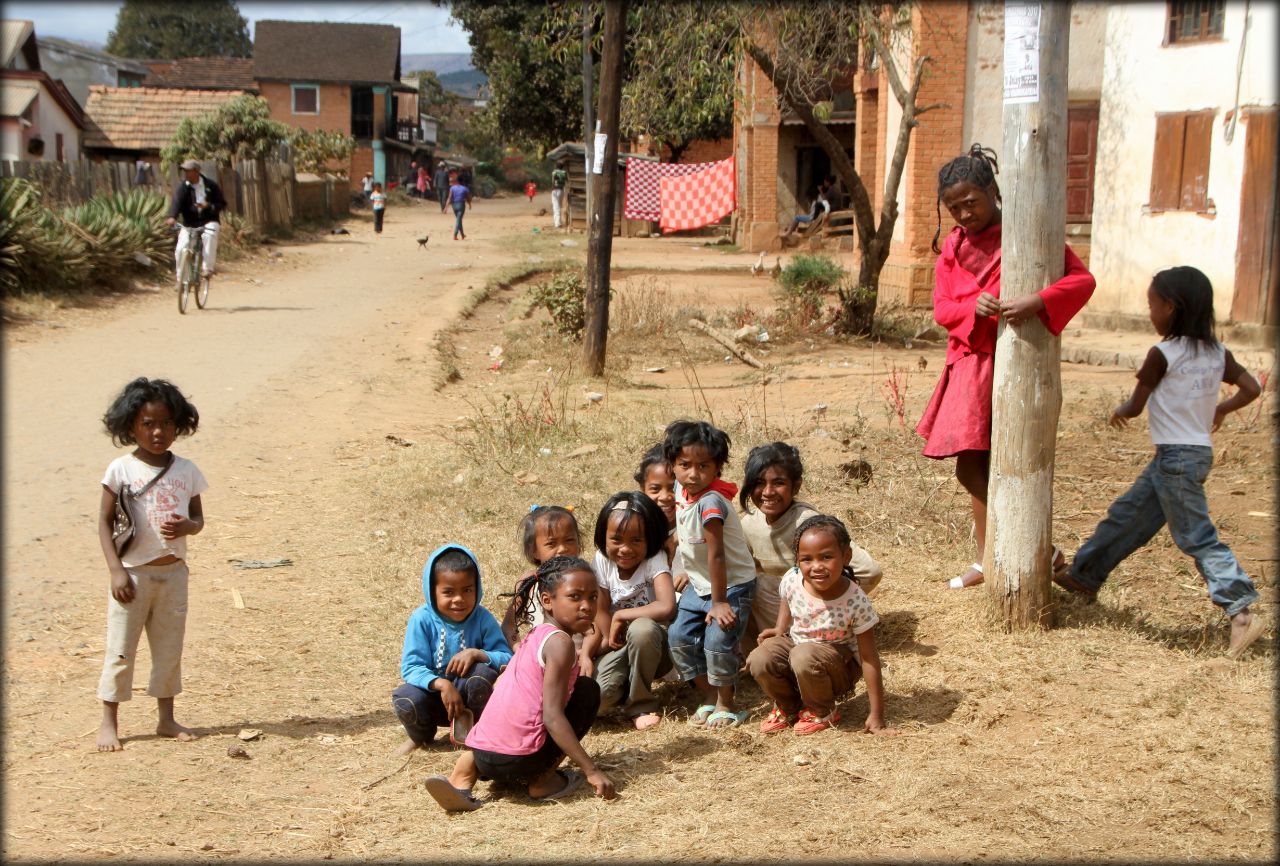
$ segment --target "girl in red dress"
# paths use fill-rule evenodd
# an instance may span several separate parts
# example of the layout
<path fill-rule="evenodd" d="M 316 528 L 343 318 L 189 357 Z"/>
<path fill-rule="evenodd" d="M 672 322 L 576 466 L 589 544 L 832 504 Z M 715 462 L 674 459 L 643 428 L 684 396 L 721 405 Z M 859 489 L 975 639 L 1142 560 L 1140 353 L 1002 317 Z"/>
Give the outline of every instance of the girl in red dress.
<path fill-rule="evenodd" d="M 999 169 L 994 151 L 975 143 L 967 153 L 950 161 L 940 169 L 938 182 L 939 228 L 933 240 L 933 250 L 940 254 L 935 267 L 934 318 L 949 334 L 945 369 L 916 429 L 927 441 L 922 454 L 937 459 L 956 457 L 956 478 L 971 496 L 978 557 L 963 574 L 950 580 L 949 587 L 959 589 L 982 584 L 991 432 L 993 369 L 998 317 L 1013 325 L 1037 316 L 1051 333 L 1058 336 L 1092 294 L 1096 281 L 1069 247 L 1065 248 L 1064 277 L 1039 292 L 1007 301 L 1000 300 L 1001 196 L 995 177 Z M 938 249 L 942 205 L 957 223 Z M 1066 566 L 1059 551 L 1054 550 L 1054 571 Z"/>

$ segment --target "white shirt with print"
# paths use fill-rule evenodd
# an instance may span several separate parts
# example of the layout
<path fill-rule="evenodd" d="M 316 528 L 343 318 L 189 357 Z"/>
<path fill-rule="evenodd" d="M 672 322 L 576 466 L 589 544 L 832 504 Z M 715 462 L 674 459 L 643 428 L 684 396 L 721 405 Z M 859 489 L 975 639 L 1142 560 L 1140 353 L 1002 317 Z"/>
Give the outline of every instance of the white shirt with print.
<path fill-rule="evenodd" d="M 199 469 L 190 460 L 174 455 L 173 464 L 165 475 L 140 498 L 133 500 L 134 538 L 122 559 L 123 564 L 130 567 L 144 564 L 167 555 L 173 555 L 185 561 L 187 552 L 186 535 L 168 541 L 159 534 L 160 526 L 172 514 L 190 518 L 190 500 L 208 489 L 208 484 Z M 118 496 L 123 484 L 135 493 L 151 481 L 164 468 L 151 466 L 130 453 L 114 459 L 107 469 L 101 483 Z"/>

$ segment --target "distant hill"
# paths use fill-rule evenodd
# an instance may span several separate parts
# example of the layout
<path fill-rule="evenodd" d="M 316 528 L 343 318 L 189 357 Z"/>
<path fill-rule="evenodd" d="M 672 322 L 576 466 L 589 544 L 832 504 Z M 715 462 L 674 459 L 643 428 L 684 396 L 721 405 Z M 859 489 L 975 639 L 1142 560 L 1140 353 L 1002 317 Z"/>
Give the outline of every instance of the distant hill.
<path fill-rule="evenodd" d="M 473 69 L 469 53 L 439 53 L 401 54 L 401 68 L 403 75 L 415 71 L 433 71 L 439 77 L 452 73 L 465 71 Z"/>
<path fill-rule="evenodd" d="M 437 76 L 446 91 L 468 98 L 477 98 L 481 87 L 487 85 L 488 78 L 481 72 L 474 69 L 468 69 Z"/>

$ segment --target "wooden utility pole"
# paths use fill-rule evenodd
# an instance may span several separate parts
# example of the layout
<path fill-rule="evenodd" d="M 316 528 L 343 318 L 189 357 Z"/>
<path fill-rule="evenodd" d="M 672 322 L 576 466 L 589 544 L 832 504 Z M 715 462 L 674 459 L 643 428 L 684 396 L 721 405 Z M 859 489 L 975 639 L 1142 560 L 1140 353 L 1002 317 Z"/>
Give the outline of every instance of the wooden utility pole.
<path fill-rule="evenodd" d="M 605 0 L 603 44 L 598 119 L 601 130 L 607 137 L 600 165 L 592 168 L 600 168 L 590 210 L 585 309 L 584 361 L 588 375 L 599 376 L 604 372 L 608 325 L 609 284 L 615 201 L 617 194 L 617 163 L 622 72 L 627 0 Z M 594 141 L 588 140 L 585 145 L 590 149 L 594 147 Z"/>
<path fill-rule="evenodd" d="M 592 144 L 595 124 L 593 115 L 594 75 L 591 50 L 592 28 L 591 0 L 582 0 L 582 46 L 583 138 L 585 149 L 584 163 L 585 171 L 585 213 L 589 219 L 593 197 Z"/>
<path fill-rule="evenodd" d="M 1036 316 L 1016 326 L 1000 322 L 994 357 L 993 409 L 986 542 L 983 558 L 991 610 L 1007 629 L 1022 630 L 1051 625 L 1052 491 L 1057 427 L 1061 402 L 1060 343 Z M 1040 291 L 1063 276 L 1065 246 L 1067 79 L 1070 6 L 1057 1 L 1021 3 L 1006 0 L 1003 129 L 1003 215 L 1000 299 L 1008 300 Z"/>

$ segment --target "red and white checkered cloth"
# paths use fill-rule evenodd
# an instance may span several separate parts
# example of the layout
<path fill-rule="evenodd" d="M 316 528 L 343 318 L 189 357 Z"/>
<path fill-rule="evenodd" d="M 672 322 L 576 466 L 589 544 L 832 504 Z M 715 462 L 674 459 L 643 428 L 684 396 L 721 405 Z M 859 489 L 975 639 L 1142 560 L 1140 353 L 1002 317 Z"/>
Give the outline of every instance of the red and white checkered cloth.
<path fill-rule="evenodd" d="M 736 208 L 736 175 L 733 156 L 696 173 L 682 176 L 661 178 L 659 183 L 661 211 L 660 228 L 665 233 L 698 228 L 715 223 Z"/>
<path fill-rule="evenodd" d="M 637 159 L 629 159 L 626 167 L 623 215 L 628 219 L 659 221 L 661 212 L 660 199 L 660 179 L 664 177 L 676 177 L 703 171 L 717 163 L 676 164 Z"/>

